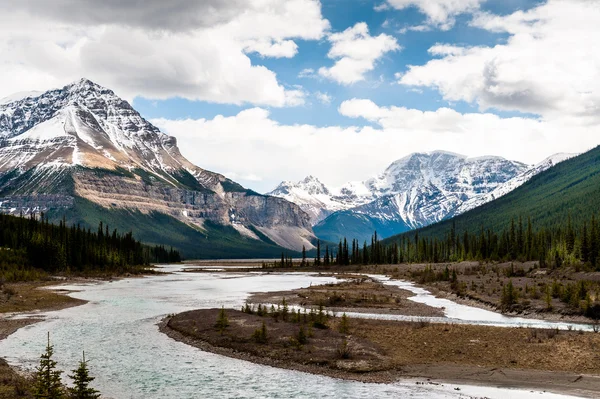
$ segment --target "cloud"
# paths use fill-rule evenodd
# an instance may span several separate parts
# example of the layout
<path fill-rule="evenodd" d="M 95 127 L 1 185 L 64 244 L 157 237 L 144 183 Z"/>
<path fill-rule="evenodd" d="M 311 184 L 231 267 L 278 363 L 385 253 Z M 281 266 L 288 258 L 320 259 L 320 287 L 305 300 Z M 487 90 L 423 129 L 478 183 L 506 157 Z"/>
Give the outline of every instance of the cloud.
<path fill-rule="evenodd" d="M 401 48 L 394 37 L 384 34 L 377 36 L 370 36 L 367 23 L 361 22 L 342 32 L 331 34 L 328 38 L 332 45 L 331 50 L 327 53 L 329 58 L 336 60 L 335 65 L 329 68 L 323 67 L 318 70 L 320 75 L 345 85 L 353 84 L 359 81 L 365 80 L 365 74 L 374 69 L 376 61 L 388 52 L 401 50 Z"/>
<path fill-rule="evenodd" d="M 548 122 L 541 120 L 519 117 L 505 118 L 489 113 L 461 113 L 447 108 L 425 111 L 400 107 L 383 107 L 366 98 L 343 101 L 339 108 L 340 114 L 356 120 L 357 125 L 363 124 L 363 119 L 376 126 L 322 127 L 307 124 L 285 125 L 273 120 L 267 110 L 260 108 L 247 109 L 233 116 L 217 116 L 212 119 L 169 120 L 165 119 L 151 120 L 162 130 L 177 137 L 183 155 L 203 168 L 216 171 L 228 171 L 230 176 L 261 176 L 261 181 L 239 178 L 242 183 L 260 192 L 270 191 L 282 180 L 300 180 L 311 173 L 330 185 L 341 185 L 348 181 L 363 180 L 381 172 L 392 162 L 410 153 L 442 149 L 472 156 L 496 155 L 528 163 L 536 163 L 556 152 L 582 152 L 597 145 L 597 128 L 571 125 L 569 120 Z M 570 139 L 564 140 L 567 131 Z"/>
<path fill-rule="evenodd" d="M 246 103 L 277 107 L 303 104 L 302 91 L 289 89 L 279 82 L 275 73 L 262 65 L 253 64 L 247 53 L 257 53 L 264 57 L 292 57 L 299 51 L 294 39 L 320 40 L 329 30 L 329 22 L 321 16 L 321 6 L 319 0 L 261 0 L 153 1 L 124 1 L 58 0 L 51 3 L 39 0 L 0 2 L 0 97 L 22 90 L 53 88 L 84 77 L 109 87 L 128 99 L 138 96 L 154 99 L 177 97 L 220 103 L 242 104 Z"/>
<path fill-rule="evenodd" d="M 507 16 L 480 14 L 471 22 L 473 26 L 493 32 L 507 32 L 510 36 L 505 45 L 466 47 L 444 44 L 435 45 L 428 51 L 436 58 L 420 66 L 412 66 L 398 81 L 404 85 L 436 88 L 447 101 L 464 101 L 478 104 L 481 110 L 494 109 L 537 114 L 548 120 L 571 117 L 574 123 L 593 124 L 600 122 L 600 54 L 590 43 L 591 38 L 600 37 L 600 8 L 597 3 L 584 0 L 561 1 L 551 0 L 526 12 L 519 11 Z"/>
<path fill-rule="evenodd" d="M 298 78 L 313 78 L 317 76 L 314 69 L 310 68 L 306 68 L 302 70 L 301 70 L 299 74 L 298 73 Z"/>
<path fill-rule="evenodd" d="M 131 27 L 139 27 L 157 30 L 169 30 L 173 31 L 194 30 L 200 27 L 208 27 L 232 21 L 241 13 L 252 10 L 253 3 L 243 0 L 171 0 L 167 3 L 163 0 L 146 0 L 142 3 L 136 0 L 53 0 L 49 2 L 45 0 L 21 0 L 15 1 L 9 0 L 1 3 L 0 8 L 5 12 L 24 11 L 32 15 L 70 24 L 75 24 L 83 26 L 90 25 L 115 24 Z"/>
<path fill-rule="evenodd" d="M 324 92 L 317 91 L 315 94 L 315 96 L 319 102 L 320 102 L 325 105 L 327 105 L 331 104 L 332 98 L 333 100 L 332 96 L 327 93 L 322 93 Z"/>
<path fill-rule="evenodd" d="M 455 23 L 455 17 L 460 14 L 467 13 L 471 13 L 477 11 L 482 3 L 487 0 L 387 0 L 387 4 L 394 9 L 400 10 L 411 7 L 415 7 L 427 16 L 427 24 L 435 26 L 443 30 L 449 30 Z M 412 30 L 422 31 L 417 28 Z"/>

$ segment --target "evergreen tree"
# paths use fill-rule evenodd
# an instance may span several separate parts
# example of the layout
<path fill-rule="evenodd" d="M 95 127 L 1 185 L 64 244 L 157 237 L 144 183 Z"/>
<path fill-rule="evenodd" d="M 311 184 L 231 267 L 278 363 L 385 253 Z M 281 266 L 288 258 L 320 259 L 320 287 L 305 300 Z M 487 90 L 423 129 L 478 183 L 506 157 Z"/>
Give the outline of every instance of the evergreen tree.
<path fill-rule="evenodd" d="M 229 325 L 228 319 L 225 311 L 224 306 L 223 306 L 219 312 L 219 314 L 215 326 L 220 333 L 222 336 L 225 330 Z"/>
<path fill-rule="evenodd" d="M 319 266 L 321 263 L 321 251 L 320 240 L 318 240 L 317 243 L 317 252 L 315 260 L 315 266 Z"/>
<path fill-rule="evenodd" d="M 41 399 L 60 399 L 64 398 L 61 377 L 62 372 L 56 368 L 57 362 L 53 360 L 54 349 L 50 342 L 50 333 L 48 333 L 48 340 L 45 352 L 40 356 L 40 363 L 36 370 L 34 389 L 34 397 Z"/>
<path fill-rule="evenodd" d="M 338 327 L 339 332 L 343 334 L 348 334 L 349 332 L 349 321 L 347 316 L 346 313 L 343 313 L 340 323 Z"/>
<path fill-rule="evenodd" d="M 517 291 L 514 287 L 512 280 L 510 280 L 503 289 L 503 294 L 501 300 L 501 304 L 503 308 L 509 310 L 517 303 L 518 295 Z"/>
<path fill-rule="evenodd" d="M 84 351 L 83 356 L 78 368 L 72 371 L 73 374 L 69 376 L 73 381 L 74 387 L 69 389 L 69 399 L 96 399 L 101 397 L 98 391 L 88 386 L 95 378 L 90 376 L 85 357 L 85 353 Z"/>

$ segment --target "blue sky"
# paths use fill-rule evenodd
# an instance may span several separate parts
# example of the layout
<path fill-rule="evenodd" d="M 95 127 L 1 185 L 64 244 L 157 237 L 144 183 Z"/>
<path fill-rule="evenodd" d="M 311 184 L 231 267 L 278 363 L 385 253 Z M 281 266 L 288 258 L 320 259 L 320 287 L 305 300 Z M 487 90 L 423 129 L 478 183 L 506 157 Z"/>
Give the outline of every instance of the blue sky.
<path fill-rule="evenodd" d="M 532 165 L 557 152 L 580 153 L 597 145 L 600 128 L 600 54 L 594 45 L 600 35 L 600 3 L 587 0 L 232 0 L 180 1 L 166 13 L 163 0 L 125 0 L 109 3 L 92 0 L 54 0 L 51 8 L 42 0 L 0 4 L 0 98 L 16 92 L 60 87 L 84 77 L 115 91 L 164 132 L 177 138 L 182 154 L 198 166 L 225 175 L 259 192 L 269 191 L 283 180 L 299 180 L 310 174 L 335 187 L 350 181 L 364 180 L 382 172 L 391 163 L 413 152 L 444 150 L 471 156 L 495 155 Z"/>
<path fill-rule="evenodd" d="M 329 94 L 332 98 L 331 104 L 324 105 L 312 97 L 306 105 L 292 108 L 271 108 L 272 119 L 285 124 L 310 124 L 320 126 L 349 126 L 357 124 L 355 120 L 339 114 L 337 110 L 342 101 L 353 98 L 369 98 L 381 106 L 393 105 L 432 111 L 446 105 L 460 112 L 478 112 L 478 105 L 465 102 L 447 102 L 436 90 L 424 89 L 416 90 L 396 84 L 395 73 L 404 73 L 410 65 L 421 65 L 433 58 L 427 50 L 437 43 L 450 43 L 468 46 L 492 46 L 506 41 L 508 34 L 496 33 L 468 26 L 471 15 L 458 15 L 456 24 L 450 30 L 444 31 L 433 29 L 427 32 L 408 31 L 402 34 L 400 29 L 425 24 L 428 18 L 414 6 L 403 10 L 389 10 L 375 11 L 373 1 L 361 0 L 323 0 L 322 5 L 322 14 L 331 24 L 332 31 L 342 31 L 359 22 L 367 22 L 372 37 L 384 33 L 395 37 L 403 49 L 386 55 L 378 61 L 375 69 L 366 75 L 366 80 L 349 86 L 341 85 L 323 78 L 298 78 L 300 71 L 309 68 L 316 70 L 323 66 L 334 62 L 326 57 L 331 45 L 325 39 L 317 41 L 302 40 L 297 42 L 299 47 L 297 55 L 291 59 L 283 58 L 276 59 L 262 57 L 256 53 L 249 56 L 253 64 L 265 66 L 276 73 L 279 80 L 289 86 L 299 85 L 311 93 L 320 92 Z M 171 119 L 194 118 L 212 118 L 217 115 L 231 116 L 253 105 L 227 105 L 176 98 L 161 101 L 136 97 L 133 106 L 147 118 L 167 118 Z M 496 0 L 483 3 L 480 9 L 502 15 L 531 8 L 540 2 L 523 0 Z M 498 115 L 509 116 L 522 113 L 490 110 Z"/>

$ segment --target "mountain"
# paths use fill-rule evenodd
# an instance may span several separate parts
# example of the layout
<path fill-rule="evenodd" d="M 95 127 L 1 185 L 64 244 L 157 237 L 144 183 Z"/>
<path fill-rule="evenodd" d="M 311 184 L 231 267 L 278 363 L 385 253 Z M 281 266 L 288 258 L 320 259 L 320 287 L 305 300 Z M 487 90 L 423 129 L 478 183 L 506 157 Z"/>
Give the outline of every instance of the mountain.
<path fill-rule="evenodd" d="M 245 256 L 279 255 L 282 247 L 298 251 L 305 245 L 310 250 L 314 237 L 309 218 L 298 206 L 283 199 L 259 194 L 245 188 L 221 175 L 195 166 L 181 155 L 175 138 L 161 132 L 113 92 L 86 79 L 39 95 L 28 94 L 11 97 L 15 100 L 0 105 L 0 211 L 14 214 L 44 211 L 56 218 L 68 216 L 69 220 L 93 227 L 99 219 L 113 219 L 112 227 L 131 228 L 139 240 L 175 245 L 188 257 L 236 257 L 236 248 L 246 246 L 249 250 Z"/>
<path fill-rule="evenodd" d="M 563 153 L 557 153 L 547 158 L 541 162 L 533 166 L 514 178 L 505 183 L 500 185 L 491 192 L 478 195 L 466 201 L 460 206 L 456 212 L 456 214 L 461 214 L 505 195 L 519 187 L 538 174 L 558 164 L 559 163 L 578 155 L 579 154 Z"/>
<path fill-rule="evenodd" d="M 570 217 L 574 226 L 579 227 L 593 215 L 600 215 L 600 146 L 578 156 L 575 156 L 558 163 L 563 157 L 551 160 L 555 165 L 539 173 L 512 191 L 501 197 L 455 217 L 423 228 L 419 230 L 419 237 L 443 237 L 455 225 L 457 234 L 467 231 L 473 234 L 479 233 L 482 227 L 496 232 L 509 227 L 512 219 L 517 220 L 521 216 L 524 220 L 531 218 L 534 229 L 564 227 Z M 398 235 L 384 241 L 390 243 L 398 240 Z"/>
<path fill-rule="evenodd" d="M 530 169 L 525 164 L 496 157 L 469 158 L 465 156 L 443 151 L 435 151 L 430 153 L 415 153 L 394 162 L 381 174 L 365 181 L 348 183 L 339 189 L 331 189 L 323 185 L 317 197 L 307 189 L 306 180 L 317 181 L 314 177 L 295 184 L 285 182 L 269 194 L 282 197 L 296 203 L 311 213 L 315 233 L 324 240 L 337 241 L 342 237 L 369 240 L 375 229 L 383 237 L 431 224 L 456 214 L 465 202 L 488 194 Z"/>
<path fill-rule="evenodd" d="M 339 190 L 334 190 L 327 187 L 317 178 L 313 176 L 308 176 L 303 180 L 296 183 L 288 181 L 283 182 L 267 195 L 283 198 L 300 206 L 310 217 L 313 224 L 317 223 L 336 211 L 349 209 L 372 200 L 371 194 L 363 187 L 362 191 L 357 190 L 357 186 L 350 183 Z"/>

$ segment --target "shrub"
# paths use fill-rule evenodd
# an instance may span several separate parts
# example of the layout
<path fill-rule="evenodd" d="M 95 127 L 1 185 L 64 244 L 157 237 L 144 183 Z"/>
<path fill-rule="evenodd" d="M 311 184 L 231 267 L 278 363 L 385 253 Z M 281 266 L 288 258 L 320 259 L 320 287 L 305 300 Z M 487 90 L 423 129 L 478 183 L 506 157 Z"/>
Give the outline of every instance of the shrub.
<path fill-rule="evenodd" d="M 257 343 L 263 344 L 267 342 L 268 340 L 267 330 L 265 322 L 263 320 L 261 328 L 256 329 L 252 335 L 252 339 Z"/>

